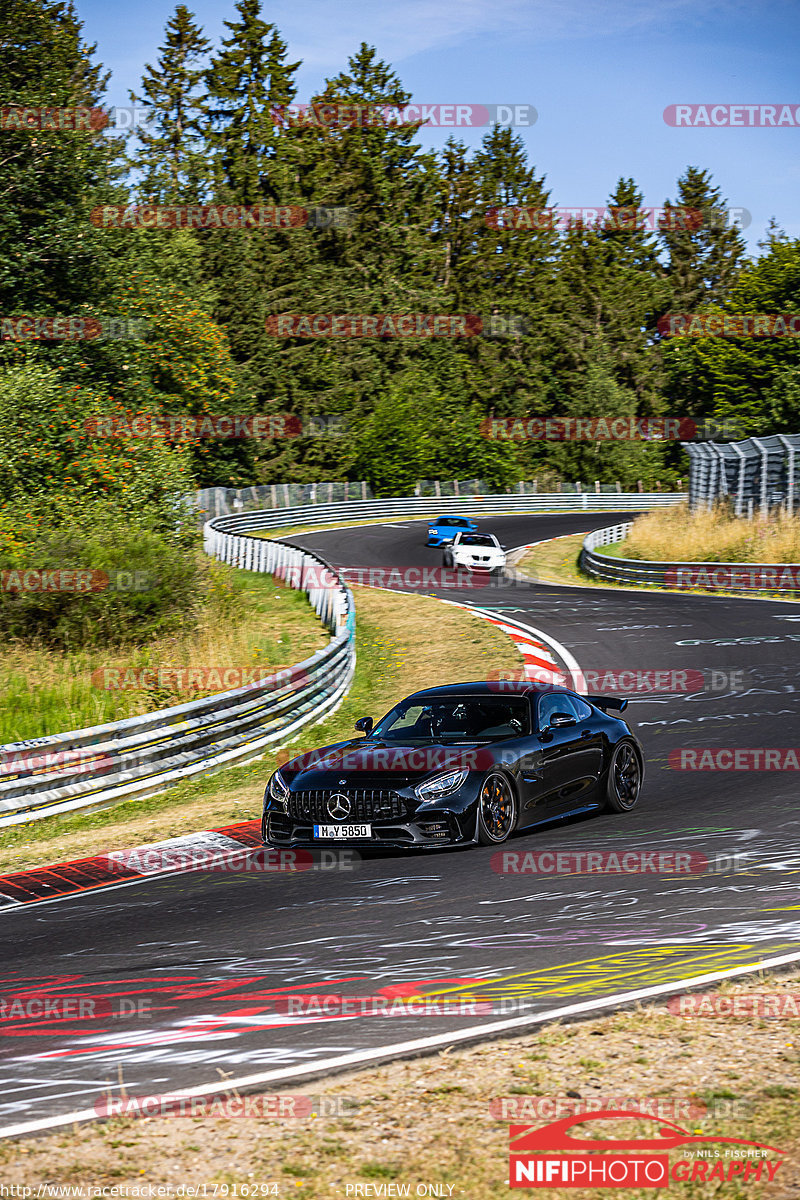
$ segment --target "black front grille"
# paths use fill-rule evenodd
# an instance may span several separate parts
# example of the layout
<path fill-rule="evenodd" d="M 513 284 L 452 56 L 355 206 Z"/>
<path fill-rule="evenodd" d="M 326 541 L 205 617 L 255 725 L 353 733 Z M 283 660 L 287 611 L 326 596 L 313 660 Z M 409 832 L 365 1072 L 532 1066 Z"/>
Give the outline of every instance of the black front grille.
<path fill-rule="evenodd" d="M 343 819 L 347 822 L 368 821 L 383 819 L 399 819 L 405 817 L 405 807 L 402 798 L 392 791 L 379 789 L 369 789 L 361 788 L 338 792 L 338 794 L 346 796 L 351 805 L 350 813 Z M 308 820 L 316 822 L 330 823 L 332 819 L 327 808 L 328 800 L 337 793 L 336 789 L 327 789 L 291 793 L 288 799 L 288 815 L 295 820 Z"/>
<path fill-rule="evenodd" d="M 287 840 L 291 837 L 292 827 L 291 822 L 284 814 L 277 811 L 272 811 L 267 816 L 267 840 Z"/>

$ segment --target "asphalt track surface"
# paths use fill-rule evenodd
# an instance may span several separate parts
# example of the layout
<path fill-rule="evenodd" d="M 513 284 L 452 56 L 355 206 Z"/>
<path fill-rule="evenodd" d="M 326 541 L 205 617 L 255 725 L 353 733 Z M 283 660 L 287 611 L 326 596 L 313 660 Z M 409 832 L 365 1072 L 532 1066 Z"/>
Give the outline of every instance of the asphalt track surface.
<path fill-rule="evenodd" d="M 1 1021 L 0 1132 L 92 1108 L 123 1082 L 130 1096 L 220 1085 L 220 1081 L 270 1073 L 269 1087 L 300 1091 L 303 1078 L 327 1071 L 346 1056 L 384 1052 L 418 1039 L 452 1037 L 515 1017 L 515 1004 L 531 1015 L 653 987 L 682 991 L 679 981 L 797 953 L 800 888 L 796 771 L 678 771 L 669 766 L 669 752 L 684 747 L 792 747 L 800 727 L 797 680 L 800 651 L 800 604 L 533 585 L 440 592 L 443 597 L 487 608 L 548 633 L 569 650 L 584 670 L 661 669 L 744 672 L 733 688 L 716 676 L 718 690 L 644 696 L 631 703 L 627 713 L 647 751 L 647 778 L 639 807 L 631 814 L 592 816 L 554 823 L 513 840 L 508 849 L 688 851 L 707 855 L 720 869 L 695 875 L 501 874 L 492 868 L 492 849 L 375 855 L 350 872 L 194 873 L 165 877 L 0 913 L 1 994 L 92 998 L 137 1015 Z M 312 532 L 292 540 L 346 566 L 440 566 L 442 552 L 424 547 L 425 522 Z M 276 1000 L 300 992 L 366 996 L 432 993 L 494 1001 L 495 1015 L 289 1016 Z M 614 523 L 630 513 L 495 518 L 480 523 L 510 546 Z"/>

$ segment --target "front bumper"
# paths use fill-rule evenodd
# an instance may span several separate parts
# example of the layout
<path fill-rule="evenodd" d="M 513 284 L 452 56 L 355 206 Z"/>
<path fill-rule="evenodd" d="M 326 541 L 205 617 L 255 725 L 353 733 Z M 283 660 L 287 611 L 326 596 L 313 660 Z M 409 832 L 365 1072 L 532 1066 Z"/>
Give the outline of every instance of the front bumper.
<path fill-rule="evenodd" d="M 454 557 L 454 566 L 473 571 L 491 573 L 491 572 L 504 569 L 506 565 L 505 559 L 496 561 L 475 561 Z"/>
<path fill-rule="evenodd" d="M 371 837 L 348 840 L 314 838 L 314 821 L 308 818 L 291 816 L 280 806 L 271 802 L 262 815 L 262 838 L 266 845 L 281 847 L 329 848 L 347 846 L 354 849 L 379 848 L 405 848 L 428 849 L 438 847 L 474 844 L 476 818 L 474 804 L 459 811 L 443 807 L 427 809 L 404 817 L 368 819 L 371 829 Z"/>

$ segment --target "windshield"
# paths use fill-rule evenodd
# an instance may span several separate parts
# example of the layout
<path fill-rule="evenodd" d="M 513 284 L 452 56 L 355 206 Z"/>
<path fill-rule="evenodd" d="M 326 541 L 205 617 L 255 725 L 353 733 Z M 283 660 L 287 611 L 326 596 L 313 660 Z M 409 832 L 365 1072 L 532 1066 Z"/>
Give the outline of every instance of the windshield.
<path fill-rule="evenodd" d="M 519 697 L 502 698 L 488 697 L 454 697 L 427 703 L 416 701 L 403 701 L 381 720 L 372 732 L 371 737 L 406 743 L 418 741 L 425 742 L 491 741 L 521 736 L 529 732 L 527 699 Z"/>
<path fill-rule="evenodd" d="M 460 544 L 470 546 L 484 546 L 495 547 L 495 541 L 491 535 L 469 534 L 461 536 Z"/>

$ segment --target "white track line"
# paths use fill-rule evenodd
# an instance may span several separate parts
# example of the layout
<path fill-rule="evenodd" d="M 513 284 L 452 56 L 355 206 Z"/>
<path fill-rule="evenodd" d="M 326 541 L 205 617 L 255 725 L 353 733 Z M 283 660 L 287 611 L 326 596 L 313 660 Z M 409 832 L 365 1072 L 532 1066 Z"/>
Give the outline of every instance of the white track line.
<path fill-rule="evenodd" d="M 440 1048 L 482 1039 L 490 1035 L 519 1033 L 543 1023 L 598 1012 L 621 1005 L 678 993 L 682 990 L 733 977 L 757 973 L 800 961 L 800 951 L 717 972 L 701 975 L 548 1010 L 525 1017 L 519 1017 L 342 1055 L 295 1067 L 278 1069 L 160 1094 L 163 1101 L 177 1100 L 247 1091 L 262 1090 L 265 1086 L 373 1065 L 386 1059 L 420 1056 Z M 98 1119 L 98 1112 L 91 1108 L 0 1128 L 0 1137 L 13 1137 L 61 1127 L 79 1122 Z"/>

